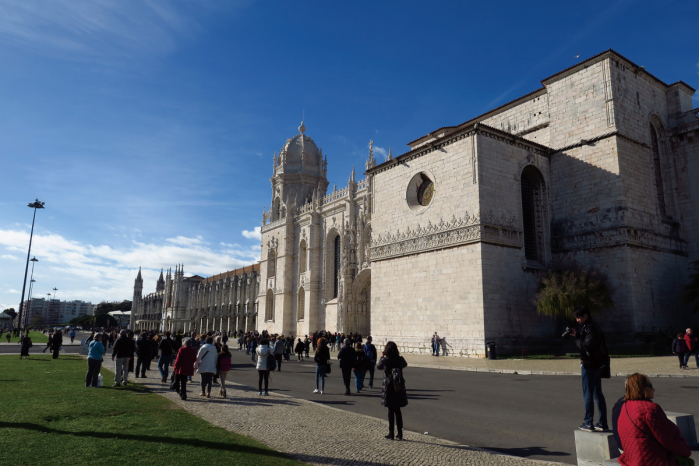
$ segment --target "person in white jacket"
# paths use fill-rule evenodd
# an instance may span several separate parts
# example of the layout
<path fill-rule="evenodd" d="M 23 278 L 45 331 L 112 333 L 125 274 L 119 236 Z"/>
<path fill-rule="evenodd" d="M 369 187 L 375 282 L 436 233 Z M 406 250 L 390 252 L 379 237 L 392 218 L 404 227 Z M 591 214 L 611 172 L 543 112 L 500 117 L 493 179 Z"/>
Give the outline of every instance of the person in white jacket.
<path fill-rule="evenodd" d="M 268 340 L 263 338 L 256 350 L 257 356 L 257 362 L 256 366 L 259 376 L 258 385 L 259 395 L 262 395 L 262 382 L 264 378 L 264 395 L 269 396 L 268 390 L 269 370 L 269 359 L 274 357 L 270 349 Z"/>
<path fill-rule="evenodd" d="M 201 385 L 202 389 L 200 396 L 210 397 L 213 378 L 216 372 L 217 350 L 213 343 L 213 337 L 210 336 L 205 339 L 206 343 L 199 349 L 195 365 L 201 377 Z"/>

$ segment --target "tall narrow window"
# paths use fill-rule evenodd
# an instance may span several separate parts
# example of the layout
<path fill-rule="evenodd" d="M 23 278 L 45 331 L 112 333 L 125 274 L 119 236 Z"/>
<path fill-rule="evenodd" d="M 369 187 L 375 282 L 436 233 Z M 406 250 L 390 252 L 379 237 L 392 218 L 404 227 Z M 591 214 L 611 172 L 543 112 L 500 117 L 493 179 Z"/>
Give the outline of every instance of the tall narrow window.
<path fill-rule="evenodd" d="M 306 272 L 307 268 L 307 248 L 306 241 L 302 240 L 299 247 L 299 274 Z"/>
<path fill-rule="evenodd" d="M 298 299 L 297 320 L 300 321 L 304 320 L 305 314 L 305 292 L 304 288 L 300 288 L 298 292 Z"/>
<path fill-rule="evenodd" d="M 274 319 L 274 295 L 273 290 L 269 289 L 266 296 L 265 317 L 265 321 L 270 321 Z"/>
<path fill-rule="evenodd" d="M 545 254 L 544 230 L 546 223 L 546 214 L 543 178 L 538 170 L 532 166 L 528 166 L 522 171 L 521 180 L 522 212 L 522 217 L 523 235 L 525 255 L 527 260 L 536 261 L 542 265 L 546 262 Z"/>
<path fill-rule="evenodd" d="M 662 216 L 666 216 L 666 211 L 664 191 L 661 168 L 658 140 L 656 130 L 651 123 L 650 129 L 651 133 L 651 142 L 656 189 L 657 200 L 660 212 Z"/>
<path fill-rule="evenodd" d="M 335 237 L 334 248 L 334 271 L 333 276 L 334 280 L 333 291 L 333 299 L 338 297 L 339 278 L 340 274 L 341 254 L 341 239 L 339 235 Z"/>
<path fill-rule="evenodd" d="M 268 274 L 268 278 L 272 278 L 275 276 L 276 270 L 276 255 L 274 251 L 275 250 L 270 250 L 268 254 L 267 268 Z"/>

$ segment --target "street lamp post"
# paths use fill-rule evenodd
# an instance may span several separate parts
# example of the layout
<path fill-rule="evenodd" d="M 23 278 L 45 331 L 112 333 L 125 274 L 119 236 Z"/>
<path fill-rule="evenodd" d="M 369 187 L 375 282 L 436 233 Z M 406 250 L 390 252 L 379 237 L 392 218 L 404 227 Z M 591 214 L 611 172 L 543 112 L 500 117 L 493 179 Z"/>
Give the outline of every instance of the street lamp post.
<path fill-rule="evenodd" d="M 27 327 L 27 323 L 30 310 L 33 306 L 31 300 L 33 287 L 33 283 L 37 281 L 33 279 L 33 273 L 35 264 L 39 260 L 34 257 L 30 260 L 32 263 L 32 270 L 30 278 L 30 284 L 28 297 L 27 301 L 31 307 L 25 310 L 25 318 L 24 327 Z"/>
<path fill-rule="evenodd" d="M 36 209 L 43 209 L 45 204 L 44 202 L 40 202 L 37 198 L 34 203 L 27 204 L 29 205 L 27 206 L 34 209 L 34 211 L 31 231 L 30 234 L 30 240 L 25 269 L 25 273 L 23 283 L 21 299 L 18 318 L 17 322 L 21 327 L 22 321 L 22 316 L 24 305 L 24 298 L 26 286 L 26 280 L 28 272 L 28 267 L 32 241 L 33 236 L 33 232 L 36 214 Z"/>

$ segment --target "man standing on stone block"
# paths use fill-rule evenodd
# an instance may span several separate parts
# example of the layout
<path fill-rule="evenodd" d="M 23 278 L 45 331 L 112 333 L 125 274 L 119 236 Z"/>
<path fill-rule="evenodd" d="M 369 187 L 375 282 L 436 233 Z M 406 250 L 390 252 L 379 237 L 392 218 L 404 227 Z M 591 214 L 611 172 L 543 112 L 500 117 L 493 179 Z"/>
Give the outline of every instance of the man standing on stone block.
<path fill-rule="evenodd" d="M 691 355 L 694 354 L 697 367 L 699 368 L 699 353 L 697 350 L 697 338 L 693 336 L 692 328 L 686 328 L 686 334 L 684 337 L 685 342 L 687 346 L 687 352 L 685 353 L 684 364 L 685 367 L 688 367 L 688 362 Z"/>
<path fill-rule="evenodd" d="M 582 379 L 582 383 L 585 407 L 585 415 L 584 422 L 579 428 L 585 431 L 608 431 L 606 401 L 602 392 L 602 385 L 601 381 L 603 368 L 606 363 L 606 347 L 603 343 L 603 335 L 600 327 L 592 318 L 589 311 L 584 305 L 575 310 L 574 317 L 579 325 L 577 330 L 571 330 L 571 335 L 574 339 L 576 345 L 580 350 Z M 594 418 L 594 399 L 597 403 L 599 414 L 599 422 L 593 426 Z"/>

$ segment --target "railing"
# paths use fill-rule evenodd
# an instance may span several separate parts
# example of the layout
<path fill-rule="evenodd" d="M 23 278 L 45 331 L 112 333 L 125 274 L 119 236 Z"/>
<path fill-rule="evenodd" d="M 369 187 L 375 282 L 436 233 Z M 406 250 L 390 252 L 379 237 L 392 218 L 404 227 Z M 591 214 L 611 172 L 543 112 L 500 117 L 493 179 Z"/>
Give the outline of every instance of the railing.
<path fill-rule="evenodd" d="M 264 232 L 274 228 L 285 223 L 286 219 L 285 217 L 284 217 L 263 226 L 262 225 L 261 232 Z"/>
<path fill-rule="evenodd" d="M 366 189 L 367 185 L 367 180 L 365 179 L 361 179 L 357 184 L 357 189 L 358 191 L 364 189 Z"/>
<path fill-rule="evenodd" d="M 334 202 L 343 198 L 348 197 L 349 193 L 349 186 L 339 190 L 335 190 L 328 195 L 323 197 L 321 205 L 325 205 Z"/>

